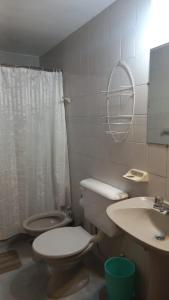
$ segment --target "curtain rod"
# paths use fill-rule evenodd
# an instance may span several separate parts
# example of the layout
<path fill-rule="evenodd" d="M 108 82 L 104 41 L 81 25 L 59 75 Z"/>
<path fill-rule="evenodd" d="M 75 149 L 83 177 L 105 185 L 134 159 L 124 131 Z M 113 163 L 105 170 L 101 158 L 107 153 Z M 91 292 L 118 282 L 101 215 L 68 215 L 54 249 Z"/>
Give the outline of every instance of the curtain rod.
<path fill-rule="evenodd" d="M 30 66 L 15 65 L 5 64 L 0 64 L 0 66 L 5 67 L 19 68 L 23 68 L 35 70 L 40 71 L 54 72 L 58 71 L 56 72 L 62 72 L 62 70 L 57 68 L 52 68 L 54 69 L 40 67 Z"/>
<path fill-rule="evenodd" d="M 36 70 L 40 71 L 53 72 L 62 72 L 62 70 L 60 69 L 48 69 L 39 67 L 29 66 L 24 66 L 14 65 L 4 64 L 0 64 L 0 66 L 5 67 L 7 67 L 12 68 L 10 67 L 17 68 L 23 68 Z M 65 97 L 63 97 L 63 101 L 68 104 L 72 103 L 71 102 L 71 98 Z"/>

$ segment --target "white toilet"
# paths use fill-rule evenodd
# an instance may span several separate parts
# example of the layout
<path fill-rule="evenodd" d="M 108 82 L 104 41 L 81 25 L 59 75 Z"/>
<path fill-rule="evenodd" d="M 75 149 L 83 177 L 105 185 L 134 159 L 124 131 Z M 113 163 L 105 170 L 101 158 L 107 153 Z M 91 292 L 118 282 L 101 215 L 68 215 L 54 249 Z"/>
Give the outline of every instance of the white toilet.
<path fill-rule="evenodd" d="M 31 235 L 34 236 L 38 236 L 38 235 L 55 228 L 64 227 L 72 223 L 72 218 L 68 216 L 65 212 L 61 211 L 53 210 L 55 211 L 50 211 L 46 213 L 42 213 L 36 214 L 26 219 L 23 223 L 23 227 L 25 231 L 26 232 Z"/>
<path fill-rule="evenodd" d="M 59 298 L 67 296 L 72 293 L 76 292 L 79 288 L 83 287 L 88 278 L 83 273 L 75 277 L 76 271 L 75 266 L 93 246 L 96 243 L 106 235 L 110 237 L 113 237 L 119 234 L 117 227 L 110 221 L 106 214 L 106 210 L 107 206 L 111 205 L 113 201 L 117 201 L 125 199 L 129 196 L 120 190 L 94 179 L 90 178 L 81 181 L 80 184 L 82 188 L 82 197 L 81 202 L 84 212 L 84 217 L 99 230 L 96 235 L 92 235 L 81 226 L 71 227 L 64 227 L 48 231 L 38 236 L 33 243 L 33 249 L 36 256 L 47 262 L 51 270 L 51 277 L 49 281 L 48 290 L 49 295 L 56 298 Z"/>

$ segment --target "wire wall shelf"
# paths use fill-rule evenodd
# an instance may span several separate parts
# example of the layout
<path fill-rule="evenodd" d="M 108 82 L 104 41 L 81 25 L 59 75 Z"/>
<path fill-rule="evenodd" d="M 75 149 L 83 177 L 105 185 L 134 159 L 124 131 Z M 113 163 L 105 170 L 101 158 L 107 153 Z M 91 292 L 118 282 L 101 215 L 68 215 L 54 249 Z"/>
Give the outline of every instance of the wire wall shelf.
<path fill-rule="evenodd" d="M 82 94 L 78 96 L 82 96 L 94 96 L 100 94 L 106 96 L 106 112 L 105 116 L 102 116 L 103 120 L 103 124 L 105 127 L 105 133 L 112 136 L 113 141 L 116 143 L 120 143 L 124 141 L 127 137 L 131 128 L 134 119 L 135 105 L 135 85 L 133 76 L 131 71 L 129 67 L 125 62 L 120 60 L 117 64 L 113 67 L 108 80 L 107 89 L 105 90 L 101 90 L 97 91 L 92 94 Z M 116 73 L 119 69 L 123 71 L 125 76 L 127 79 L 128 84 L 126 85 L 121 84 L 118 88 L 112 89 L 111 86 L 114 85 Z M 122 106 L 122 97 L 123 99 L 123 105 L 127 106 L 127 100 L 130 99 L 130 114 L 126 114 L 120 113 L 126 110 Z M 63 101 L 66 103 L 71 103 L 72 99 L 67 97 L 63 97 Z M 115 101 L 117 97 L 121 100 L 118 108 L 117 110 L 117 104 Z"/>
<path fill-rule="evenodd" d="M 127 137 L 129 133 L 131 127 L 133 123 L 135 106 L 135 90 L 134 79 L 133 77 L 130 69 L 126 63 L 122 61 L 119 61 L 113 68 L 110 75 L 108 82 L 107 89 L 106 91 L 102 91 L 100 92 L 106 95 L 106 114 L 107 115 L 103 116 L 104 120 L 103 123 L 105 127 L 105 132 L 107 135 L 111 135 L 115 143 L 119 143 L 124 141 Z M 112 107 L 115 102 L 115 96 L 118 96 L 121 101 L 121 97 L 123 97 L 124 104 L 126 102 L 124 100 L 130 99 L 130 106 L 131 114 L 116 114 L 111 112 Z M 121 85 L 119 88 L 115 89 L 111 89 L 115 75 L 119 68 L 123 70 L 128 79 L 129 83 L 129 85 L 123 86 L 125 85 Z M 123 107 L 121 107 L 121 108 L 123 112 Z M 118 110 L 120 111 L 120 107 L 119 108 Z M 118 105 L 120 106 L 122 105 L 120 104 Z M 116 109 L 117 111 L 117 106 Z"/>

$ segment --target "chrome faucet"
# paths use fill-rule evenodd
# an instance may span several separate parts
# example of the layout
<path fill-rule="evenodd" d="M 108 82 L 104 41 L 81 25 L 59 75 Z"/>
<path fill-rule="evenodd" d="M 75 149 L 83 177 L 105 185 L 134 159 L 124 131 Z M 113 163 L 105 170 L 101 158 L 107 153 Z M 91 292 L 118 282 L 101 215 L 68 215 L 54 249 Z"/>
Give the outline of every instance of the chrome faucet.
<path fill-rule="evenodd" d="M 169 204 L 167 205 L 164 201 L 163 197 L 155 196 L 154 201 L 153 209 L 154 208 L 158 210 L 162 213 L 167 214 L 169 214 Z"/>
<path fill-rule="evenodd" d="M 162 206 L 164 202 L 163 198 L 159 196 L 155 196 L 154 201 L 154 203 L 153 208 L 160 209 Z"/>

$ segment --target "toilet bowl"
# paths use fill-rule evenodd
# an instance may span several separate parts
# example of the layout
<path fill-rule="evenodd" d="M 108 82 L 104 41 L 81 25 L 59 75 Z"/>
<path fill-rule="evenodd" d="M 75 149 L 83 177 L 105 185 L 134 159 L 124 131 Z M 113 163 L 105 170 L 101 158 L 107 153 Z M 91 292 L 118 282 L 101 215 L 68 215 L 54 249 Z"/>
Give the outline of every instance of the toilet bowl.
<path fill-rule="evenodd" d="M 39 260 L 40 259 L 47 263 L 50 275 L 50 279 L 48 283 L 48 296 L 57 299 L 68 296 L 75 293 L 82 288 L 88 283 L 89 279 L 89 274 L 85 269 L 78 266 L 82 259 L 91 249 L 96 242 L 97 239 L 101 238 L 99 234 L 95 236 L 90 234 L 84 229 L 80 225 L 75 227 L 64 227 L 56 229 L 51 230 L 40 235 L 33 242 L 32 246 L 34 253 L 34 258 Z"/>
<path fill-rule="evenodd" d="M 91 224 L 95 226 L 98 230 L 96 235 L 92 235 L 81 226 L 56 228 L 39 235 L 34 241 L 32 245 L 35 256 L 39 259 L 39 258 L 47 263 L 50 271 L 50 278 L 48 286 L 48 295 L 56 299 L 68 296 L 73 293 L 77 292 L 81 288 L 88 282 L 88 275 L 83 273 L 80 269 L 76 269 L 77 264 L 81 261 L 85 254 L 86 254 L 90 251 L 92 247 L 106 236 L 113 237 L 119 235 L 119 231 L 115 225 L 111 222 L 106 213 L 106 208 L 114 202 L 126 199 L 128 195 L 118 189 L 94 179 L 87 179 L 82 181 L 81 180 L 82 195 L 81 202 L 84 212 L 84 216 Z"/>
<path fill-rule="evenodd" d="M 66 215 L 66 213 L 62 211 L 49 211 L 51 212 L 36 214 L 26 219 L 23 223 L 23 227 L 25 231 L 31 235 L 36 236 L 45 232 L 51 230 L 55 228 L 64 227 L 68 225 L 72 222 L 72 219 Z"/>

